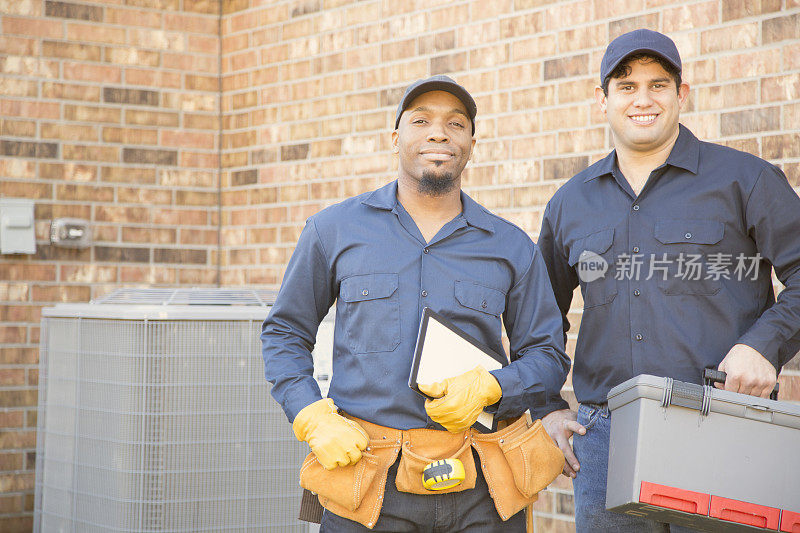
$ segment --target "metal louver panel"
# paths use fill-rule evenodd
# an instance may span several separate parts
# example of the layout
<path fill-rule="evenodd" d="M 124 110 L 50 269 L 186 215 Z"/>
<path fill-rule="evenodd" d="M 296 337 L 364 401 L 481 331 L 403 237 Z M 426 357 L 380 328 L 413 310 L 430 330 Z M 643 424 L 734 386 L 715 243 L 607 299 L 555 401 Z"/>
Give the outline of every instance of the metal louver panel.
<path fill-rule="evenodd" d="M 98 304 L 132 304 L 165 305 L 254 305 L 263 307 L 272 304 L 278 292 L 267 290 L 232 289 L 190 288 L 154 288 L 148 289 L 122 288 L 94 301 Z"/>
<path fill-rule="evenodd" d="M 125 297 L 138 305 L 130 305 L 129 318 L 120 319 L 119 297 L 111 306 L 113 319 L 102 318 L 103 303 L 58 306 L 43 311 L 41 348 L 36 491 L 34 531 L 142 531 L 177 532 L 216 531 L 309 532 L 309 525 L 296 520 L 301 492 L 297 481 L 299 466 L 309 449 L 296 441 L 281 408 L 269 395 L 270 385 L 264 380 L 259 333 L 270 299 L 249 309 L 250 318 L 225 319 L 225 309 L 215 308 L 220 318 L 211 321 L 198 305 L 200 320 L 189 319 L 184 311 L 179 318 L 153 319 L 152 305 L 140 305 L 151 296 L 128 293 Z M 322 338 L 332 329 L 321 328 L 320 346 L 330 350 L 330 340 Z M 91 314 L 80 308 L 92 307 Z"/>

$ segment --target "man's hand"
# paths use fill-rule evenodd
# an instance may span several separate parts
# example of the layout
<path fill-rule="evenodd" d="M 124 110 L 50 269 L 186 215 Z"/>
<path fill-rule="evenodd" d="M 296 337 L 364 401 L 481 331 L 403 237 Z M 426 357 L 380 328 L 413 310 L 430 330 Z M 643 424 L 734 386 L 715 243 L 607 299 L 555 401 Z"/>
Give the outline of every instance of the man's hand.
<path fill-rule="evenodd" d="M 586 428 L 577 422 L 577 414 L 570 409 L 564 409 L 551 412 L 541 420 L 545 430 L 560 448 L 565 458 L 565 464 L 563 470 L 563 474 L 568 477 L 575 478 L 580 467 L 579 463 L 570 444 L 569 439 L 574 433 L 578 433 L 583 436 L 586 432 Z"/>
<path fill-rule="evenodd" d="M 429 417 L 453 433 L 465 431 L 473 425 L 484 408 L 500 400 L 502 396 L 502 390 L 495 377 L 482 367 L 477 367 L 469 371 L 454 377 L 432 384 L 419 384 L 419 389 L 436 400 L 426 400 L 425 407 Z"/>
<path fill-rule="evenodd" d="M 744 344 L 736 344 L 727 354 L 717 369 L 725 372 L 727 376 L 724 386 L 720 384 L 714 384 L 717 388 L 750 395 L 768 398 L 777 380 L 776 368 L 756 350 Z"/>
<path fill-rule="evenodd" d="M 307 442 L 319 462 L 325 469 L 330 470 L 338 466 L 344 466 L 357 463 L 362 457 L 361 451 L 365 449 L 369 443 L 368 435 L 360 425 L 338 414 L 337 409 L 331 398 L 325 398 L 307 406 L 298 413 L 293 423 L 293 430 L 298 440 Z"/>

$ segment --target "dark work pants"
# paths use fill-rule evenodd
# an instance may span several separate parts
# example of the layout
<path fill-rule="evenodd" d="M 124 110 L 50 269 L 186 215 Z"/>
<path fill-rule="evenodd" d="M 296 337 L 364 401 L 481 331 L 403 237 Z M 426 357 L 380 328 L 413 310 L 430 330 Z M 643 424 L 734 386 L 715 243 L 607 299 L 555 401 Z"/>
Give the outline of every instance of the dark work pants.
<path fill-rule="evenodd" d="M 455 493 L 422 495 L 399 492 L 395 484 L 398 462 L 389 468 L 383 506 L 376 526 L 371 530 L 358 523 L 338 516 L 325 510 L 321 524 L 320 533 L 398 533 L 405 532 L 448 533 L 466 532 L 471 533 L 524 533 L 526 529 L 524 509 L 506 521 L 502 521 L 498 515 L 480 467 L 480 461 L 473 449 L 476 463 L 477 477 L 475 488 Z"/>

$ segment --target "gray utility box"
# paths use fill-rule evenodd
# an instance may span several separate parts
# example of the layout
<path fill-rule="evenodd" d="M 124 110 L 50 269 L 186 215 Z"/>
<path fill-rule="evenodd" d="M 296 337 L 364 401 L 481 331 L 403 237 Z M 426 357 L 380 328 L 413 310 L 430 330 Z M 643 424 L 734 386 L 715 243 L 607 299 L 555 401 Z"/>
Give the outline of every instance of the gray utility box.
<path fill-rule="evenodd" d="M 609 408 L 612 413 L 606 507 L 612 511 L 690 527 L 704 531 L 767 531 L 800 532 L 800 405 L 770 400 L 650 375 L 640 375 L 613 388 L 608 395 Z"/>

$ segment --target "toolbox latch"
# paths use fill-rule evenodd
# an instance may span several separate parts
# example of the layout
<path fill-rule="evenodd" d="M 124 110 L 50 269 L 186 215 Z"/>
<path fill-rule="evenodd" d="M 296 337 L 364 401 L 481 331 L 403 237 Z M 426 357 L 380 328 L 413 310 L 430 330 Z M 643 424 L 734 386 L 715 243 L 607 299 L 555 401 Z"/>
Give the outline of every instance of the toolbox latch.
<path fill-rule="evenodd" d="M 711 496 L 707 494 L 696 492 L 665 485 L 642 481 L 640 487 L 640 495 L 639 502 L 693 514 L 707 515 Z"/>
<path fill-rule="evenodd" d="M 780 509 L 770 507 L 716 496 L 711 495 L 709 516 L 730 522 L 734 522 L 756 527 L 774 530 L 778 529 L 780 521 Z"/>
<path fill-rule="evenodd" d="M 662 399 L 662 407 L 666 407 L 672 405 L 685 407 L 700 411 L 704 414 L 707 414 L 707 410 L 703 411 L 706 401 L 706 395 L 703 387 L 699 385 L 677 381 L 667 377 L 665 381 Z"/>

